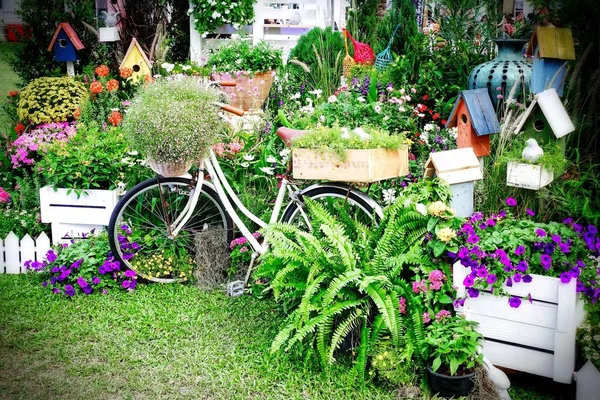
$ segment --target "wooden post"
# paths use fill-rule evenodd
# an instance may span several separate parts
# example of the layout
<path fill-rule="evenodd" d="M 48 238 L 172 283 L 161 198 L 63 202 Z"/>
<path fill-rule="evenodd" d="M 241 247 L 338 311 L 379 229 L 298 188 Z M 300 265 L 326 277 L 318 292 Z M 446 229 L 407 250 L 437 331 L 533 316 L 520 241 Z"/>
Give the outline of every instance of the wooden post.
<path fill-rule="evenodd" d="M 257 0 L 254 6 L 255 18 L 252 30 L 253 32 L 253 44 L 257 44 L 263 39 L 264 35 L 264 0 Z"/>
<path fill-rule="evenodd" d="M 20 273 L 19 248 L 19 240 L 17 236 L 11 231 L 4 241 L 5 252 L 6 256 L 6 274 L 16 274 Z"/>
<path fill-rule="evenodd" d="M 73 77 L 75 76 L 74 64 L 72 61 L 68 61 L 66 62 L 67 74 L 68 76 Z"/>
<path fill-rule="evenodd" d="M 200 34 L 195 28 L 195 19 L 193 15 L 190 15 L 190 60 L 195 63 L 203 65 L 202 58 L 202 39 Z M 192 8 L 192 4 L 190 2 L 190 8 Z"/>
<path fill-rule="evenodd" d="M 577 295 L 576 290 L 576 280 L 572 279 L 568 284 L 560 284 L 558 287 L 558 303 L 557 322 L 554 347 L 553 380 L 557 382 L 566 383 L 571 383 L 572 379 L 572 375 L 575 365 L 575 340 L 576 328 L 580 321 L 576 321 L 576 300 Z"/>

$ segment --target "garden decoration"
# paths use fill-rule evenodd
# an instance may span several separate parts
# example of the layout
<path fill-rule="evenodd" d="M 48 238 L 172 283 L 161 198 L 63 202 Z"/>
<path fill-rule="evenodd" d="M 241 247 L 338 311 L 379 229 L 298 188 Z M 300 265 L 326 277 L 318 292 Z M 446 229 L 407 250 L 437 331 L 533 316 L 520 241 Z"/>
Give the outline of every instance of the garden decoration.
<path fill-rule="evenodd" d="M 359 64 L 364 64 L 373 65 L 375 60 L 375 55 L 372 49 L 368 44 L 359 42 L 355 40 L 345 28 L 343 28 L 343 31 L 353 43 L 354 51 L 354 61 Z"/>
<path fill-rule="evenodd" d="M 401 24 L 397 24 L 391 37 L 386 48 L 381 52 L 377 56 L 375 62 L 375 66 L 378 71 L 382 71 L 386 69 L 392 62 L 393 58 L 391 54 L 391 46 L 396 34 Z"/>
<path fill-rule="evenodd" d="M 539 146 L 536 140 L 531 138 L 526 141 L 527 146 L 523 149 L 522 156 L 524 159 L 530 162 L 534 162 L 544 155 L 543 149 Z"/>
<path fill-rule="evenodd" d="M 343 29 L 344 44 L 346 55 L 343 60 L 342 62 L 343 68 L 343 76 L 346 77 L 348 76 L 350 72 L 352 67 L 355 63 L 354 59 L 349 55 L 347 41 L 347 31 Z"/>
<path fill-rule="evenodd" d="M 538 27 L 535 31 L 528 45 L 526 54 L 533 58 L 533 68 L 531 76 L 530 87 L 531 92 L 535 94 L 539 93 L 549 88 L 554 88 L 557 92 L 559 96 L 562 96 L 564 84 L 566 79 L 567 65 L 568 61 L 576 60 L 572 34 L 570 29 L 566 28 L 544 27 Z"/>
<path fill-rule="evenodd" d="M 531 73 L 531 65 L 525 61 L 522 52 L 523 47 L 527 43 L 527 39 L 497 39 L 495 41 L 498 46 L 498 54 L 496 58 L 490 61 L 478 65 L 471 73 L 468 80 L 468 89 L 487 89 L 490 97 L 495 107 L 499 101 L 509 94 L 515 84 L 517 85 L 515 96 L 521 93 L 528 93 Z"/>
<path fill-rule="evenodd" d="M 460 92 L 449 118 L 446 124 L 446 128 L 450 128 L 457 127 L 457 147 L 462 148 L 471 147 L 477 157 L 481 157 L 489 155 L 490 151 L 490 135 L 500 132 L 500 125 L 493 106 L 486 89 L 474 89 Z"/>
<path fill-rule="evenodd" d="M 472 148 L 468 147 L 467 148 L 431 153 L 425 167 L 425 177 L 432 178 L 436 176 L 445 181 L 450 185 L 453 195 L 450 205 L 456 212 L 456 216 L 467 217 L 473 214 L 473 203 L 474 181 L 483 179 L 483 175 L 481 170 L 479 161 Z"/>
<path fill-rule="evenodd" d="M 316 129 L 295 140 L 292 144 L 293 175 L 295 179 L 315 179 L 345 182 L 352 182 L 371 183 L 386 179 L 395 178 L 408 174 L 408 148 L 403 143 L 404 139 L 400 136 L 395 137 L 379 131 L 373 130 L 364 131 L 360 127 L 351 132 L 344 128 L 335 127 Z M 342 147 L 336 150 L 335 146 Z"/>
<path fill-rule="evenodd" d="M 133 37 L 131 43 L 120 65 L 119 69 L 128 68 L 133 71 L 131 78 L 135 83 L 139 78 L 145 79 L 152 77 L 152 65 L 136 39 Z"/>
<path fill-rule="evenodd" d="M 99 27 L 99 42 L 112 42 L 120 40 L 119 33 L 117 26 L 117 17 L 121 12 L 112 13 L 108 13 L 107 11 L 100 11 L 104 18 L 105 27 Z"/>
<path fill-rule="evenodd" d="M 71 26 L 67 21 L 59 24 L 48 47 L 48 51 L 53 51 L 55 60 L 61 62 L 66 62 L 67 71 L 67 75 L 71 76 L 75 75 L 74 65 L 73 62 L 79 59 L 77 52 L 85 48 L 83 44 Z"/>
<path fill-rule="evenodd" d="M 555 89 L 551 88 L 536 95 L 517 126 L 515 132 L 523 132 L 523 136 L 528 139 L 535 139 L 536 143 L 549 146 L 557 145 L 564 155 L 566 135 L 575 130 L 574 126 Z M 507 167 L 507 185 L 534 190 L 538 190 L 552 182 L 555 174 L 563 173 L 560 171 L 552 171 L 538 165 L 510 161 Z"/>

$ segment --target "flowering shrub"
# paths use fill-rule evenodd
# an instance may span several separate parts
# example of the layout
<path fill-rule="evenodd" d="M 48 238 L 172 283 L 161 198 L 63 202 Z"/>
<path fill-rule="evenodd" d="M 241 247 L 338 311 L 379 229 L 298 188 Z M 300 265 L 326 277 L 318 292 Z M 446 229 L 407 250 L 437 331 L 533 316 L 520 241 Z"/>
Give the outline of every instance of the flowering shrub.
<path fill-rule="evenodd" d="M 36 161 L 39 161 L 42 148 L 46 145 L 56 142 L 67 142 L 77 133 L 77 129 L 73 123 L 62 122 L 51 123 L 40 125 L 32 130 L 19 136 L 10 146 L 9 153 L 13 168 L 16 168 L 33 165 Z"/>
<path fill-rule="evenodd" d="M 505 295 L 504 286 L 510 287 L 516 284 L 527 284 L 533 280 L 532 274 L 559 277 L 562 283 L 567 283 L 574 279 L 578 280 L 577 291 L 583 293 L 589 301 L 596 302 L 600 295 L 600 282 L 598 282 L 598 266 L 596 261 L 589 258 L 589 254 L 596 254 L 600 248 L 600 240 L 597 236 L 597 229 L 590 225 L 587 229 L 567 219 L 563 224 L 555 222 L 540 223 L 530 219 L 536 214 L 528 209 L 529 218 L 517 220 L 508 211 L 501 211 L 486 218 L 480 213 L 476 213 L 463 225 L 458 234 L 462 244 L 456 253 L 449 254 L 471 270 L 463 281 L 469 297 L 478 297 L 481 290 L 491 289 L 494 294 Z M 518 308 L 523 299 L 512 295 L 508 300 L 511 307 Z M 508 198 L 505 203 L 510 207 L 517 207 L 516 199 Z M 526 296 L 527 300 L 531 301 L 531 296 Z"/>
<path fill-rule="evenodd" d="M 85 86 L 80 82 L 68 77 L 53 78 L 49 77 L 42 77 L 34 80 L 25 87 L 21 93 L 18 105 L 18 116 L 21 121 L 29 121 L 34 124 L 57 122 L 61 122 L 69 120 L 77 109 L 84 101 L 88 96 Z"/>
<path fill-rule="evenodd" d="M 119 262 L 114 260 L 109 253 L 108 237 L 105 232 L 100 235 L 74 241 L 69 245 L 65 244 L 56 248 L 48 251 L 43 261 L 36 261 L 30 260 L 25 262 L 26 269 L 39 272 L 43 287 L 47 287 L 55 294 L 60 294 L 70 297 L 80 294 L 90 295 L 95 292 L 106 294 L 108 290 L 121 288 L 127 290 L 134 290 L 138 281 L 135 271 L 122 270 Z"/>
<path fill-rule="evenodd" d="M 254 6 L 255 0 L 192 0 L 190 3 L 191 7 L 188 11 L 188 15 L 193 15 L 195 19 L 195 29 L 202 34 L 213 32 L 222 25 L 229 24 L 238 29 L 243 25 L 250 24 L 254 18 Z"/>
<path fill-rule="evenodd" d="M 243 40 L 232 40 L 219 48 L 218 51 L 211 55 L 206 65 L 217 72 L 235 72 L 242 71 L 248 75 L 275 70 L 282 66 L 282 51 L 263 41 L 255 45 L 251 45 L 249 41 Z"/>
<path fill-rule="evenodd" d="M 242 236 L 242 237 L 232 240 L 229 246 L 231 251 L 230 258 L 230 266 L 227 272 L 229 277 L 233 278 L 237 276 L 247 268 L 251 260 L 252 251 L 247 239 Z M 258 231 L 253 233 L 254 238 L 261 239 L 261 235 Z"/>

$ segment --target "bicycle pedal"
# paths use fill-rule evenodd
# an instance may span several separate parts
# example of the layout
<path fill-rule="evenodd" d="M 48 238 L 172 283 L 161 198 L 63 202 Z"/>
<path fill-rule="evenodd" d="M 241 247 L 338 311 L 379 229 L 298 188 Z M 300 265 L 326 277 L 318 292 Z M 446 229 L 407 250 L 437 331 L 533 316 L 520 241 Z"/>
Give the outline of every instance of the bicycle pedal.
<path fill-rule="evenodd" d="M 227 292 L 228 296 L 233 297 L 238 297 L 244 294 L 244 287 L 245 289 L 244 281 L 239 280 L 237 281 L 233 281 L 228 283 L 227 286 Z"/>

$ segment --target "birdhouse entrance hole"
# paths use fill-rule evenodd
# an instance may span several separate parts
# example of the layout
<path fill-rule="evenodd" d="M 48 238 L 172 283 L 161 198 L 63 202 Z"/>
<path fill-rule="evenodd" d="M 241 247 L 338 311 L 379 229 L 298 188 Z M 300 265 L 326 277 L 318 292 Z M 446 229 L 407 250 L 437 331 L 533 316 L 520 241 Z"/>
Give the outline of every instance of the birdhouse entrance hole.
<path fill-rule="evenodd" d="M 545 126 L 545 122 L 542 120 L 535 120 L 533 123 L 533 127 L 535 131 L 540 132 L 544 130 Z"/>
<path fill-rule="evenodd" d="M 134 72 L 139 72 L 141 68 L 140 67 L 138 64 L 134 64 L 132 68 Z"/>
<path fill-rule="evenodd" d="M 67 47 L 67 45 L 68 43 L 66 39 L 58 39 L 58 41 L 59 47 L 63 48 Z"/>
<path fill-rule="evenodd" d="M 468 120 L 466 114 L 461 114 L 460 119 L 461 117 L 461 121 L 465 124 L 466 124 Z"/>

